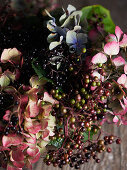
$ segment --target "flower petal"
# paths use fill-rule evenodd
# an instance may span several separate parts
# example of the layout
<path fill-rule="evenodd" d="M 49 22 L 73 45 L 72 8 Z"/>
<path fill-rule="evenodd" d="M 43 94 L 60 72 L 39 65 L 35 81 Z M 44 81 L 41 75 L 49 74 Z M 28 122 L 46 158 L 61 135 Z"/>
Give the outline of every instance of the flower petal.
<path fill-rule="evenodd" d="M 38 133 L 42 128 L 42 126 L 40 122 L 36 121 L 31 122 L 29 121 L 25 121 L 25 123 L 24 127 L 29 133 L 34 134 Z"/>
<path fill-rule="evenodd" d="M 22 170 L 22 168 L 15 167 L 9 164 L 7 166 L 7 170 Z"/>
<path fill-rule="evenodd" d="M 60 45 L 60 42 L 54 41 L 55 42 L 51 42 L 49 46 L 49 50 L 51 50 L 55 48 L 59 45 Z"/>
<path fill-rule="evenodd" d="M 18 149 L 16 151 L 12 151 L 12 157 L 14 161 L 23 161 L 24 159 L 24 155 L 22 151 Z"/>
<path fill-rule="evenodd" d="M 48 35 L 50 36 L 47 37 L 47 41 L 50 43 L 55 40 L 55 39 L 57 36 L 57 34 L 56 33 L 52 33 Z"/>
<path fill-rule="evenodd" d="M 24 165 L 24 161 L 20 161 L 18 162 L 14 161 L 13 164 L 14 165 L 19 168 L 23 168 L 25 164 Z"/>
<path fill-rule="evenodd" d="M 113 119 L 113 122 L 116 123 L 119 121 L 118 117 L 116 115 Z"/>
<path fill-rule="evenodd" d="M 100 53 L 96 54 L 94 57 L 93 55 L 92 62 L 93 64 L 104 63 L 107 61 L 107 57 L 102 53 Z"/>
<path fill-rule="evenodd" d="M 6 110 L 5 115 L 3 117 L 4 120 L 9 121 L 9 119 L 11 115 L 11 111 L 10 110 Z"/>
<path fill-rule="evenodd" d="M 55 22 L 53 20 L 49 20 L 47 23 L 47 28 L 52 32 L 56 32 L 55 28 L 56 26 Z"/>
<path fill-rule="evenodd" d="M 1 74 L 0 81 L 0 85 L 1 87 L 5 87 L 9 85 L 10 84 L 10 80 L 4 73 L 2 76 Z"/>
<path fill-rule="evenodd" d="M 76 34 L 77 36 L 76 32 L 72 31 L 68 31 L 66 35 L 66 43 L 70 45 L 72 44 L 76 44 L 77 40 L 77 38 Z"/>
<path fill-rule="evenodd" d="M 49 116 L 49 115 L 52 110 L 52 105 L 44 105 L 43 108 L 43 115 L 41 116 Z"/>
<path fill-rule="evenodd" d="M 28 148 L 27 150 L 27 154 L 33 157 L 39 153 L 39 149 L 37 147 L 34 149 Z"/>
<path fill-rule="evenodd" d="M 76 11 L 76 8 L 73 6 L 69 4 L 67 8 L 67 9 L 69 16 L 72 12 Z"/>
<path fill-rule="evenodd" d="M 22 144 L 22 140 L 23 140 L 21 136 L 16 136 L 15 134 L 11 134 L 7 136 L 3 136 L 2 141 L 3 146 L 6 147 L 10 147 L 12 145 L 16 146 Z"/>
<path fill-rule="evenodd" d="M 117 42 L 117 39 L 115 35 L 114 34 L 110 34 L 105 38 L 106 42 L 110 42 L 114 41 Z"/>
<path fill-rule="evenodd" d="M 32 76 L 30 79 L 30 85 L 35 88 L 37 88 L 42 85 L 44 85 L 47 81 L 46 80 L 42 78 L 43 79 L 39 79 L 39 77 L 37 76 Z"/>
<path fill-rule="evenodd" d="M 122 34 L 123 34 L 123 33 L 119 26 L 116 26 L 115 29 L 115 33 L 117 37 L 118 41 L 118 43 L 120 39 Z"/>
<path fill-rule="evenodd" d="M 35 102 L 31 100 L 30 100 L 28 104 L 29 107 L 30 117 L 36 117 L 39 113 L 39 108 L 36 103 L 37 102 Z"/>
<path fill-rule="evenodd" d="M 125 64 L 124 69 L 124 73 L 127 74 L 127 64 Z"/>
<path fill-rule="evenodd" d="M 124 33 L 123 38 L 119 43 L 120 47 L 124 48 L 127 47 L 127 35 L 125 34 Z"/>
<path fill-rule="evenodd" d="M 49 130 L 46 129 L 45 131 L 42 131 L 42 139 L 46 141 L 48 141 L 50 140 L 46 138 L 49 137 L 49 132 L 50 134 Z"/>
<path fill-rule="evenodd" d="M 112 55 L 117 55 L 118 54 L 120 49 L 119 48 L 119 43 L 115 42 L 111 42 L 107 43 L 104 47 L 104 52 L 109 55 L 111 56 Z"/>
<path fill-rule="evenodd" d="M 20 51 L 19 51 L 15 48 L 11 48 L 7 49 L 3 49 L 5 50 L 2 52 L 1 58 L 1 62 L 3 63 L 7 63 L 5 62 L 11 61 L 15 63 L 15 64 L 19 64 L 21 56 L 22 55 Z"/>
<path fill-rule="evenodd" d="M 125 60 L 120 56 L 114 59 L 113 60 L 113 61 L 116 67 L 117 66 L 121 66 L 125 64 Z"/>
<path fill-rule="evenodd" d="M 124 85 L 126 81 L 127 78 L 125 74 L 123 74 L 118 78 L 117 82 L 120 84 L 123 84 Z"/>
<path fill-rule="evenodd" d="M 96 71 L 95 70 L 92 74 L 93 77 L 95 77 L 95 76 L 99 78 L 103 83 L 104 79 L 104 76 L 103 76 Z"/>
<path fill-rule="evenodd" d="M 49 92 L 44 92 L 43 102 L 44 101 L 48 102 L 52 104 L 57 104 L 59 102 L 51 97 L 53 96 L 51 96 L 47 93 Z"/>

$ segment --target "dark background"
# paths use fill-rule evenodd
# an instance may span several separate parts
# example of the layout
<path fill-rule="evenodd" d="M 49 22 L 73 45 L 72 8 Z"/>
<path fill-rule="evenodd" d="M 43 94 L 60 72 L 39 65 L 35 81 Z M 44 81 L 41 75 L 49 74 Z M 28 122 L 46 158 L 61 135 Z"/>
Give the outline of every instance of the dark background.
<path fill-rule="evenodd" d="M 60 6 L 62 6 L 66 8 L 68 4 L 74 5 L 77 9 L 80 9 L 85 6 L 97 4 L 103 5 L 104 7 L 110 10 L 112 18 L 116 25 L 118 25 L 122 28 L 124 32 L 127 32 L 127 0 L 58 0 L 60 4 Z"/>

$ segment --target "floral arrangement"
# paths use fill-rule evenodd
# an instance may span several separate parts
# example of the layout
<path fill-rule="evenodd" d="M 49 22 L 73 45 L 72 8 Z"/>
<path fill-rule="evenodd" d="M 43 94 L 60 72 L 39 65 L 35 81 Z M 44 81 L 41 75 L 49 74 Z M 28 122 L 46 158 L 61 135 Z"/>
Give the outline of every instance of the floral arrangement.
<path fill-rule="evenodd" d="M 5 22 L 1 24 L 0 39 L 0 51 L 1 55 L 0 64 L 0 138 L 1 166 L 9 170 L 22 169 L 25 165 L 28 169 L 32 169 L 32 164 L 38 161 L 40 157 L 43 157 L 45 162 L 48 166 L 52 164 L 55 167 L 59 166 L 61 168 L 68 164 L 76 169 L 80 169 L 81 165 L 94 159 L 96 163 L 100 163 L 99 154 L 105 151 L 109 153 L 112 151 L 110 146 L 112 143 L 121 144 L 121 139 L 113 134 L 105 132 L 102 127 L 104 124 L 127 125 L 126 113 L 127 109 L 127 69 L 126 58 L 127 36 L 119 27 L 114 25 L 108 10 L 99 5 L 85 7 L 78 12 L 73 5 L 68 5 L 67 10 L 63 9 L 60 16 L 54 17 L 54 13 L 50 14 L 46 9 L 47 17 L 36 16 L 35 20 L 25 19 L 20 23 L 11 18 L 7 18 Z M 47 29 L 43 27 L 47 25 Z"/>

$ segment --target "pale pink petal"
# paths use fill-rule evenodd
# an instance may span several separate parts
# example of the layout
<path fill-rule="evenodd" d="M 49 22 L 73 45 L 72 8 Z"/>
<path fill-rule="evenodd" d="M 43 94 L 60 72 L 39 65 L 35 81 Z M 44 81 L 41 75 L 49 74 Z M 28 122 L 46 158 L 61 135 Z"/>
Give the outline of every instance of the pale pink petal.
<path fill-rule="evenodd" d="M 106 42 L 110 42 L 114 41 L 117 42 L 117 39 L 115 35 L 114 34 L 110 34 L 105 38 Z"/>
<path fill-rule="evenodd" d="M 126 89 L 127 87 L 127 78 L 126 76 L 126 80 L 124 86 Z"/>
<path fill-rule="evenodd" d="M 117 82 L 120 84 L 123 84 L 124 85 L 126 81 L 127 78 L 125 74 L 123 74 L 118 78 Z"/>
<path fill-rule="evenodd" d="M 43 108 L 43 116 L 49 116 L 50 113 L 52 109 L 52 106 L 50 105 L 45 105 L 41 108 Z"/>
<path fill-rule="evenodd" d="M 7 135 L 9 136 L 3 136 L 2 141 L 4 147 L 10 147 L 12 145 L 16 146 L 22 144 L 23 139 L 21 138 L 23 137 L 12 134 Z"/>
<path fill-rule="evenodd" d="M 127 35 L 125 34 L 124 33 L 122 41 L 119 42 L 120 47 L 124 48 L 127 47 Z"/>
<path fill-rule="evenodd" d="M 124 73 L 127 74 L 127 64 L 125 64 L 124 69 Z"/>
<path fill-rule="evenodd" d="M 15 48 L 11 48 L 7 49 L 3 49 L 5 50 L 2 52 L 1 58 L 1 62 L 3 63 L 7 63 L 5 62 L 11 61 L 15 63 L 15 64 L 19 64 L 21 55 L 22 55 L 20 51 L 19 51 Z"/>
<path fill-rule="evenodd" d="M 124 104 L 127 106 L 127 98 L 123 97 Z"/>
<path fill-rule="evenodd" d="M 54 104 L 57 104 L 58 102 L 58 101 L 52 98 L 53 97 L 49 95 L 48 92 L 44 92 L 43 102 L 44 101 Z"/>
<path fill-rule="evenodd" d="M 94 64 L 102 63 L 102 64 L 106 62 L 107 61 L 107 57 L 102 53 L 100 53 L 96 54 L 94 57 L 93 55 L 92 62 Z"/>
<path fill-rule="evenodd" d="M 39 153 L 39 149 L 37 147 L 34 149 L 28 148 L 27 150 L 27 154 L 33 157 Z"/>
<path fill-rule="evenodd" d="M 116 123 L 119 121 L 118 117 L 116 115 L 113 119 L 113 122 Z"/>
<path fill-rule="evenodd" d="M 127 96 L 126 98 L 124 97 L 123 96 L 124 103 L 127 107 Z"/>
<path fill-rule="evenodd" d="M 28 145 L 24 143 L 22 145 L 18 146 L 19 149 L 23 151 L 28 147 Z"/>
<path fill-rule="evenodd" d="M 39 113 L 39 108 L 36 103 L 37 102 L 35 102 L 31 100 L 30 100 L 28 104 L 29 105 L 30 117 L 36 117 Z"/>
<path fill-rule="evenodd" d="M 114 64 L 116 65 L 114 66 L 120 66 L 125 64 L 125 60 L 120 56 L 114 59 L 113 60 Z"/>
<path fill-rule="evenodd" d="M 40 122 L 42 122 L 42 130 L 46 129 L 48 126 L 48 121 L 45 119 L 44 119 Z"/>
<path fill-rule="evenodd" d="M 44 140 L 48 137 L 50 132 L 48 132 L 50 131 L 46 129 L 45 131 L 42 131 L 42 139 Z M 46 141 L 47 141 L 47 140 L 46 139 Z"/>
<path fill-rule="evenodd" d="M 109 55 L 111 56 L 112 55 L 117 55 L 118 54 L 120 49 L 119 48 L 119 43 L 115 42 L 111 42 L 107 43 L 104 47 L 104 52 Z"/>
<path fill-rule="evenodd" d="M 35 144 L 36 142 L 36 138 L 31 138 L 33 137 L 30 138 L 26 138 L 26 140 L 28 143 Z"/>
<path fill-rule="evenodd" d="M 48 81 L 44 79 L 39 79 L 39 77 L 37 76 L 32 76 L 30 79 L 30 85 L 35 88 L 39 88 L 38 87 L 43 85 Z"/>
<path fill-rule="evenodd" d="M 92 74 L 93 77 L 98 77 L 98 79 L 100 79 L 103 83 L 104 79 L 104 76 L 103 76 L 96 71 L 95 70 Z"/>
<path fill-rule="evenodd" d="M 22 151 L 18 149 L 16 151 L 12 151 L 12 157 L 14 161 L 23 161 L 24 159 L 24 155 Z"/>
<path fill-rule="evenodd" d="M 29 133 L 34 134 L 38 133 L 42 128 L 42 126 L 40 122 L 36 121 L 32 122 L 33 123 L 29 122 L 25 122 L 25 128 Z"/>
<path fill-rule="evenodd" d="M 10 110 L 6 110 L 5 115 L 3 117 L 4 120 L 9 121 L 9 119 L 11 115 L 11 111 Z"/>
<path fill-rule="evenodd" d="M 122 34 L 123 34 L 123 33 L 119 26 L 116 26 L 115 29 L 115 33 L 117 37 L 118 41 L 118 43 L 120 39 Z"/>

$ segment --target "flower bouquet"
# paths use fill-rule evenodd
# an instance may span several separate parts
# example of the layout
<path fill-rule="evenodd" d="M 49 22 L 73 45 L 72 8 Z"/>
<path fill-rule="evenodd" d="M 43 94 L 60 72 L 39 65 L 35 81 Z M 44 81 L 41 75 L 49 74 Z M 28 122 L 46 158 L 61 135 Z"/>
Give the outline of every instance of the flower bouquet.
<path fill-rule="evenodd" d="M 68 5 L 67 10 L 63 9 L 54 18 L 54 11 L 50 14 L 47 9 L 44 16 L 39 14 L 34 18 L 24 16 L 17 21 L 14 15 L 5 19 L 1 20 L 0 35 L 0 51 L 1 55 L 0 64 L 0 137 L 1 166 L 10 170 L 19 170 L 25 167 L 32 170 L 32 164 L 38 161 L 41 156 L 48 167 L 51 163 L 55 167 L 59 166 L 61 169 L 65 164 L 80 170 L 81 165 L 94 159 L 96 163 L 100 163 L 99 154 L 105 151 L 111 153 L 111 143 L 121 144 L 121 139 L 113 134 L 107 133 L 102 128 L 103 124 L 126 125 L 127 123 L 126 113 L 127 109 L 127 69 L 126 58 L 127 36 L 119 27 L 114 25 L 108 10 L 99 5 L 85 7 L 78 12 L 73 5 Z"/>

